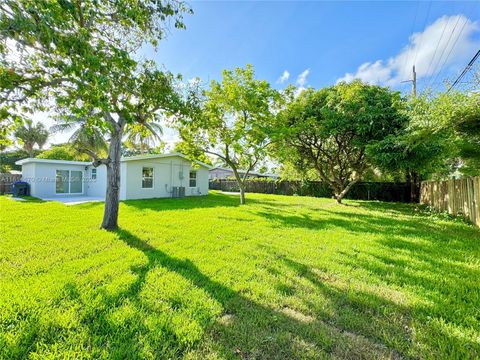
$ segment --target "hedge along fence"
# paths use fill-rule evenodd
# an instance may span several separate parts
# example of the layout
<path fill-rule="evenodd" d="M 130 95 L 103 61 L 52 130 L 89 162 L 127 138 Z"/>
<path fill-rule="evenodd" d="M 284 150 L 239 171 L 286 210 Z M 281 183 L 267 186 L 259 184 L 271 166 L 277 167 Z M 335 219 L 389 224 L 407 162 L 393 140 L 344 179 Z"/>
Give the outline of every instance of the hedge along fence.
<path fill-rule="evenodd" d="M 262 193 L 284 195 L 292 195 L 322 197 L 333 197 L 333 193 L 327 184 L 317 181 L 312 181 L 260 180 L 252 179 L 245 182 L 245 192 Z M 345 197 L 346 199 L 367 200 L 376 200 L 394 202 L 410 202 L 410 188 L 408 184 L 404 183 L 382 182 L 359 182 L 352 187 Z M 239 188 L 235 180 L 216 179 L 210 181 L 209 189 L 216 190 L 238 192 Z"/>
<path fill-rule="evenodd" d="M 478 226 L 480 226 L 480 176 L 474 178 L 454 179 L 443 181 L 425 181 L 421 183 L 420 199 L 420 203 L 427 205 L 438 211 L 443 211 L 455 216 L 463 216 Z"/>

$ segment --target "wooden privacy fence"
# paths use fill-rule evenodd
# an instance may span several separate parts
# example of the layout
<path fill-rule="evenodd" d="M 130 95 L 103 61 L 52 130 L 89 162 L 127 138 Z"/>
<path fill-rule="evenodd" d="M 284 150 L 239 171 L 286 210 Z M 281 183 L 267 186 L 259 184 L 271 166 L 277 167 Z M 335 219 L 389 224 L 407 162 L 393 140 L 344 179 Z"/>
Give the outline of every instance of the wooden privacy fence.
<path fill-rule="evenodd" d="M 15 182 L 20 180 L 21 179 L 21 175 L 16 174 L 0 173 L 0 195 L 12 193 L 12 186 Z"/>
<path fill-rule="evenodd" d="M 246 192 L 285 195 L 292 195 L 322 197 L 332 197 L 333 193 L 327 184 L 317 181 L 259 180 L 252 179 L 245 182 Z M 374 200 L 400 202 L 410 202 L 410 186 L 405 183 L 383 182 L 359 182 L 353 186 L 347 194 L 345 198 L 359 200 Z M 209 188 L 213 190 L 232 191 L 239 191 L 238 185 L 235 180 L 230 180 L 219 179 L 210 181 Z"/>
<path fill-rule="evenodd" d="M 438 211 L 444 211 L 455 216 L 461 215 L 471 221 L 478 226 L 480 226 L 480 177 L 473 177 L 475 178 L 454 179 L 442 181 L 425 181 L 421 183 L 420 199 L 420 203 L 427 205 Z"/>

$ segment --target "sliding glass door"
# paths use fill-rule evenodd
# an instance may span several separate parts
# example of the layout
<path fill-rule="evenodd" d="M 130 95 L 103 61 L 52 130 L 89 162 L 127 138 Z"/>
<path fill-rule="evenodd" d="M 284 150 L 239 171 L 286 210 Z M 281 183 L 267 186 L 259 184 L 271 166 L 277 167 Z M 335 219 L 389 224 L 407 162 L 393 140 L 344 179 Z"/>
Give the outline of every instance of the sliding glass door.
<path fill-rule="evenodd" d="M 56 194 L 83 194 L 83 171 L 65 170 L 56 170 Z"/>
<path fill-rule="evenodd" d="M 83 172 L 81 171 L 70 171 L 70 193 L 74 194 L 78 194 L 83 192 L 83 180 L 82 175 L 83 177 Z"/>

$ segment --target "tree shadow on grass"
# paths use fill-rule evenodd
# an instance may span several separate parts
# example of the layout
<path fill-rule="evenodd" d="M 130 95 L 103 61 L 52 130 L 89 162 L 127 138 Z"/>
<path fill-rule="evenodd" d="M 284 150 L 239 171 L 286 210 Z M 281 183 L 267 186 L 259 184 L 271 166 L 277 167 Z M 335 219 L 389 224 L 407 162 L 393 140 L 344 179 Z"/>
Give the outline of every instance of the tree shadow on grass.
<path fill-rule="evenodd" d="M 333 206 L 326 208 L 311 208 L 310 214 L 281 211 L 277 210 L 275 203 L 261 202 L 260 210 L 251 210 L 251 214 L 260 216 L 282 226 L 317 230 L 324 229 L 333 229 L 337 228 L 348 232 L 360 234 L 376 234 L 395 235 L 407 238 L 416 238 L 428 241 L 437 247 L 439 242 L 451 243 L 455 239 L 461 247 L 473 250 L 480 250 L 480 243 L 472 240 L 480 237 L 480 229 L 454 221 L 437 223 L 420 215 L 413 213 L 415 208 L 409 204 L 396 204 L 376 202 L 372 204 L 363 203 L 358 206 L 378 213 L 361 213 L 350 211 L 344 211 L 340 208 Z"/>
<path fill-rule="evenodd" d="M 128 200 L 122 202 L 124 205 L 142 210 L 166 211 L 183 210 L 187 210 L 199 208 L 228 207 L 236 207 L 240 206 L 239 199 L 236 197 L 218 193 L 210 193 L 206 196 L 197 196 L 178 198 L 158 198 L 150 199 Z"/>
<path fill-rule="evenodd" d="M 480 270 L 471 263 L 472 255 L 469 250 L 461 252 L 447 249 L 450 245 L 437 244 L 438 249 L 431 245 L 423 246 L 413 245 L 409 242 L 394 236 L 387 236 L 380 240 L 382 252 L 363 252 L 354 258 L 352 252 L 343 252 L 338 260 L 341 264 L 367 272 L 371 278 L 384 284 L 389 287 L 404 289 L 408 292 L 413 292 L 418 299 L 410 311 L 416 323 L 417 343 L 421 343 L 424 352 L 432 354 L 432 357 L 463 358 L 478 358 L 480 354 L 480 343 L 474 340 L 480 332 L 478 306 L 480 295 L 478 279 L 480 279 Z M 459 253 L 464 254 L 460 261 Z"/>
<path fill-rule="evenodd" d="M 359 254 L 345 254 L 342 263 L 349 266 L 352 272 L 352 279 L 344 276 L 338 277 L 329 270 L 309 266 L 280 254 L 277 259 L 284 263 L 301 278 L 308 279 L 330 303 L 331 307 L 327 313 L 323 305 L 311 300 L 305 300 L 305 307 L 317 314 L 319 318 L 341 328 L 373 339 L 395 349 L 404 356 L 423 357 L 428 354 L 434 358 L 478 358 L 480 354 L 480 345 L 475 339 L 478 332 L 478 310 L 476 306 L 479 297 L 478 282 L 475 272 L 463 270 L 465 279 L 456 278 L 455 281 L 427 281 L 420 276 L 412 276 L 409 271 L 399 266 L 391 266 L 395 261 L 395 255 L 386 258 L 378 257 L 379 262 L 368 260 Z M 363 280 L 358 278 L 357 269 L 367 270 L 375 281 L 372 290 L 367 291 L 361 290 Z M 424 291 L 419 292 L 415 291 L 416 295 L 426 296 L 428 301 L 407 303 L 405 297 L 409 290 L 416 287 L 425 287 Z M 440 268 L 438 272 L 448 275 L 453 269 Z M 430 267 L 428 273 L 436 273 Z M 399 290 L 406 286 L 406 292 Z"/>
<path fill-rule="evenodd" d="M 309 214 L 287 214 L 270 209 L 272 211 L 254 211 L 253 213 L 269 220 L 273 223 L 286 227 L 295 227 L 315 230 L 328 229 L 337 229 L 362 236 L 363 241 L 373 241 L 392 256 L 381 259 L 386 265 L 401 269 L 407 265 L 406 261 L 401 261 L 397 258 L 402 255 L 426 265 L 422 266 L 436 274 L 443 271 L 448 276 L 444 283 L 453 285 L 458 279 L 479 279 L 480 271 L 465 263 L 470 259 L 480 256 L 480 229 L 457 222 L 445 222 L 438 224 L 422 217 L 412 216 L 407 212 L 413 209 L 407 205 L 399 208 L 398 212 L 406 217 L 393 217 L 389 212 L 385 215 L 344 212 L 333 209 L 326 209 L 318 210 L 315 214 L 320 214 L 318 218 L 314 218 Z M 395 209 L 395 205 L 380 203 L 380 210 Z M 353 260 L 354 253 L 345 254 L 348 260 Z M 424 285 L 428 283 L 428 279 L 424 279 Z M 431 285 L 439 285 L 432 280 Z M 373 205 L 367 208 L 376 209 Z M 368 269 L 368 261 L 364 264 Z M 376 253 L 371 256 L 381 256 Z"/>
<path fill-rule="evenodd" d="M 253 211 L 251 212 L 272 222 L 272 227 L 291 227 L 318 230 L 324 229 L 339 230 L 361 236 L 350 238 L 354 241 L 375 243 L 365 252 L 354 247 L 337 254 L 338 263 L 355 272 L 355 276 L 365 273 L 381 286 L 405 289 L 407 293 L 412 291 L 420 300 L 410 311 L 419 333 L 417 343 L 424 347 L 422 352 L 436 354 L 435 356 L 456 356 L 466 358 L 474 358 L 480 356 L 480 344 L 472 340 L 480 333 L 479 323 L 478 302 L 480 298 L 478 259 L 480 255 L 480 229 L 453 221 L 436 222 L 420 214 L 412 214 L 414 206 L 408 204 L 370 203 L 352 204 L 373 212 L 370 213 L 347 212 L 340 208 L 331 207 L 308 213 L 280 212 L 273 207 L 264 207 L 265 211 Z M 285 259 L 285 263 L 289 263 L 331 298 L 337 298 L 340 312 L 342 302 L 349 313 L 362 301 L 362 295 L 355 291 L 349 297 L 354 299 L 357 304 L 344 302 L 341 296 L 332 295 L 332 286 L 325 287 L 318 283 L 306 267 Z M 370 321 L 388 329 L 388 323 L 382 325 L 377 314 Z M 397 314 L 405 313 L 403 308 L 392 306 L 392 313 Z M 371 311 L 364 308 L 358 317 Z"/>
<path fill-rule="evenodd" d="M 186 210 L 190 210 L 200 208 L 229 207 L 236 207 L 240 206 L 239 199 L 233 196 L 214 192 L 209 194 L 206 196 L 189 196 L 181 198 L 153 198 L 121 201 L 121 205 L 141 210 L 165 211 Z M 104 204 L 101 202 L 90 202 L 76 205 L 74 206 L 78 209 L 86 209 L 99 207 L 103 208 Z"/>
<path fill-rule="evenodd" d="M 315 218 L 309 214 L 296 214 L 294 213 L 286 215 L 286 214 L 266 209 L 266 211 L 260 211 L 256 210 L 251 212 L 252 214 L 260 216 L 268 220 L 273 223 L 276 228 L 279 224 L 281 227 L 292 228 L 302 228 L 312 230 L 332 229 L 341 228 L 354 231 L 355 227 L 347 216 L 340 216 L 332 217 L 330 212 L 323 210 L 316 210 L 316 215 L 321 214 L 329 215 L 325 219 Z"/>
<path fill-rule="evenodd" d="M 214 280 L 202 273 L 194 263 L 187 259 L 183 260 L 172 257 L 152 246 L 125 230 L 119 230 L 118 237 L 129 246 L 142 252 L 148 257 L 148 264 L 141 269 L 138 282 L 140 287 L 145 281 L 145 274 L 155 267 L 160 266 L 170 272 L 175 272 L 194 286 L 204 291 L 213 299 L 221 305 L 223 316 L 216 324 L 210 323 L 202 324 L 205 331 L 211 330 L 209 334 L 215 350 L 225 357 L 235 357 L 239 355 L 243 357 L 256 357 L 260 355 L 271 358 L 277 357 L 281 359 L 283 350 L 285 356 L 294 356 L 293 348 L 285 347 L 278 347 L 273 338 L 268 348 L 258 343 L 259 336 L 264 338 L 267 334 L 274 336 L 276 332 L 281 333 L 282 327 L 296 328 L 301 327 L 303 331 L 307 330 L 307 336 L 310 341 L 320 345 L 329 343 L 329 339 L 323 328 L 299 323 L 273 310 L 260 305 L 219 282 Z"/>
<path fill-rule="evenodd" d="M 91 298 L 98 302 L 82 315 L 81 323 L 87 330 L 90 343 L 84 345 L 93 356 L 104 356 L 116 358 L 140 358 L 153 355 L 158 358 L 179 358 L 189 353 L 191 357 L 202 358 L 213 353 L 222 358 L 269 359 L 304 358 L 317 358 L 330 355 L 347 358 L 393 357 L 395 353 L 372 339 L 346 331 L 308 314 L 304 314 L 292 308 L 267 306 L 251 299 L 247 296 L 206 275 L 191 260 L 174 258 L 126 230 L 117 230 L 116 234 L 120 240 L 130 247 L 143 253 L 147 261 L 131 270 L 137 277 L 127 288 L 112 295 L 104 290 L 98 290 L 93 297 L 86 299 L 73 283 L 64 287 L 64 301 L 76 303 L 83 309 Z M 340 291 L 327 290 L 328 286 L 316 280 L 315 284 L 323 289 L 333 302 L 343 297 Z M 143 291 L 147 288 L 155 290 L 148 294 Z M 304 271 L 303 276 L 312 276 L 308 271 Z M 282 288 L 281 282 L 271 285 Z M 172 287 L 176 290 L 167 295 Z M 165 282 L 166 277 L 173 281 Z M 57 336 L 62 336 L 60 329 Z"/>

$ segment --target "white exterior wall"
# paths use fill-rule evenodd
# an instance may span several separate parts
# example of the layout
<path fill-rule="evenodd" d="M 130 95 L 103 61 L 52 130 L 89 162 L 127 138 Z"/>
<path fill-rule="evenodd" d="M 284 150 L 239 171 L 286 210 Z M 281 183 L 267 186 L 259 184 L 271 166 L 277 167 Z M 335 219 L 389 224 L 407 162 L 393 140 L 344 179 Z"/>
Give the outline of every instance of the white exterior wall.
<path fill-rule="evenodd" d="M 172 186 L 181 186 L 185 187 L 185 196 L 208 195 L 208 169 L 202 166 L 194 168 L 190 162 L 180 157 L 179 156 L 165 158 L 133 160 L 124 162 L 125 168 L 122 178 L 126 180 L 121 182 L 121 189 L 120 193 L 126 196 L 121 199 L 140 199 L 166 197 L 171 197 Z M 153 181 L 153 188 L 142 188 L 142 173 L 143 167 L 152 167 L 154 172 Z M 192 170 L 197 171 L 197 182 L 196 187 L 189 187 L 189 172 Z M 183 173 L 183 178 L 180 177 Z"/>
<path fill-rule="evenodd" d="M 97 177 L 94 181 L 91 176 L 92 170 L 95 168 L 91 165 L 89 165 L 84 178 L 85 182 L 86 196 L 93 197 L 104 198 L 106 193 L 106 165 L 101 165 L 97 167 Z"/>
<path fill-rule="evenodd" d="M 126 184 L 127 180 L 127 166 L 125 162 L 122 162 L 120 165 L 120 200 L 126 200 L 126 186 L 123 186 Z"/>
<path fill-rule="evenodd" d="M 177 155 L 163 157 L 123 161 L 120 165 L 120 200 L 172 197 L 172 186 L 185 187 L 185 196 L 208 195 L 208 169 L 204 166 L 193 167 L 191 162 Z M 97 178 L 92 180 L 92 172 L 93 166 L 89 163 L 63 163 L 54 159 L 50 162 L 41 159 L 22 164 L 22 179 L 30 184 L 32 196 L 43 198 L 54 198 L 78 196 L 85 196 L 99 198 L 104 198 L 106 193 L 107 179 L 107 169 L 105 165 L 97 167 Z M 83 175 L 82 193 L 56 194 L 56 174 L 57 170 L 81 171 Z M 142 174 L 143 167 L 150 167 L 154 168 L 153 188 L 142 188 Z M 189 187 L 189 174 L 192 170 L 197 172 L 195 187 Z"/>
<path fill-rule="evenodd" d="M 31 195 L 35 197 L 44 198 L 48 198 L 66 196 L 79 196 L 86 195 L 86 190 L 85 181 L 83 185 L 82 193 L 74 194 L 56 194 L 56 170 L 67 170 L 82 171 L 83 175 L 84 180 L 86 175 L 85 165 L 79 165 L 56 164 L 48 163 L 31 163 L 29 164 L 22 165 L 22 178 L 25 178 L 31 187 Z M 33 165 L 33 177 L 29 170 Z M 29 169 L 27 171 L 29 179 L 25 173 L 25 169 Z"/>
<path fill-rule="evenodd" d="M 91 170 L 93 166 L 50 163 L 32 163 L 22 164 L 22 180 L 30 184 L 30 191 L 32 196 L 42 198 L 47 198 L 67 196 L 79 196 L 104 197 L 106 190 L 106 166 L 102 165 L 97 168 L 97 180 L 91 180 Z M 68 194 L 56 194 L 56 170 L 67 170 L 82 171 L 83 175 L 83 189 L 82 193 Z"/>
<path fill-rule="evenodd" d="M 37 182 L 35 178 L 35 165 L 37 164 L 31 163 L 22 166 L 22 181 L 29 183 L 30 187 L 30 193 L 32 196 L 36 196 L 34 194 L 36 190 L 36 184 Z"/>

